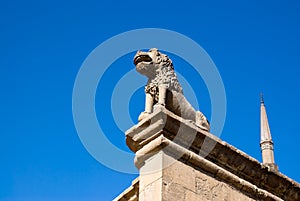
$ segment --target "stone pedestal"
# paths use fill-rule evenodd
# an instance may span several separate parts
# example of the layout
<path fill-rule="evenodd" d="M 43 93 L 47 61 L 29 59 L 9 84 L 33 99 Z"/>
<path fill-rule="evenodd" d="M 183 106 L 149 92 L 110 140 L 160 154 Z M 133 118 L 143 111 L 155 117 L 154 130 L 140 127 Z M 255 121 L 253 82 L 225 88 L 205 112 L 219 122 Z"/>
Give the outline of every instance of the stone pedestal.
<path fill-rule="evenodd" d="M 138 187 L 135 188 L 135 194 L 132 190 L 130 194 L 139 195 L 134 197 L 126 196 L 119 196 L 117 200 L 138 200 L 142 201 L 181 200 L 202 200 L 206 201 L 217 200 L 230 200 L 234 201 L 241 200 L 245 201 L 256 200 L 300 200 L 300 185 L 287 177 L 263 165 L 253 158 L 223 141 L 213 135 L 198 128 L 191 122 L 183 119 L 179 117 L 162 107 L 158 106 L 151 115 L 126 132 L 126 142 L 129 147 L 136 155 L 134 163 L 141 173 L 138 179 Z"/>

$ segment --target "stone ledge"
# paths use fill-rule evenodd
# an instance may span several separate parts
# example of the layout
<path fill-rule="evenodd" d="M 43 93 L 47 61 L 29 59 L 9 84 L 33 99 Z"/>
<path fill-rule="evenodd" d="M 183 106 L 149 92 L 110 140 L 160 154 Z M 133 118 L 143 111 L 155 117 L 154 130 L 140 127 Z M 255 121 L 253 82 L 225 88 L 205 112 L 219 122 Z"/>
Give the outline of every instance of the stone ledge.
<path fill-rule="evenodd" d="M 135 126 L 130 129 L 126 132 L 126 142 L 130 149 L 136 153 L 135 163 L 137 167 L 140 167 L 145 159 L 163 148 L 169 154 L 180 153 L 184 155 L 181 158 L 197 168 L 201 168 L 213 174 L 217 177 L 227 180 L 232 180 L 231 184 L 244 191 L 256 192 L 264 196 L 266 195 L 273 200 L 277 200 L 265 192 L 270 192 L 280 198 L 286 200 L 300 200 L 300 185 L 296 182 L 281 173 L 272 171 L 271 169 L 263 165 L 255 159 L 211 134 L 198 128 L 191 122 L 181 118 L 162 107 L 157 107 L 153 114 L 152 114 Z M 220 169 L 213 169 L 218 172 L 211 172 L 212 165 L 216 166 Z M 204 163 L 206 167 L 202 167 Z"/>
<path fill-rule="evenodd" d="M 117 197 L 112 201 L 138 201 L 139 193 L 139 178 L 136 178 L 136 179 L 132 181 L 132 185 L 124 191 Z"/>
<path fill-rule="evenodd" d="M 186 164 L 199 168 L 211 174 L 215 177 L 233 186 L 237 189 L 258 199 L 279 201 L 283 200 L 269 192 L 265 190 L 261 189 L 254 185 L 240 178 L 232 173 L 209 161 L 201 156 L 198 155 L 169 140 L 163 136 L 159 136 L 159 137 L 143 147 L 144 148 L 136 152 L 136 157 L 135 161 L 138 165 L 138 168 L 142 164 L 141 161 L 145 161 L 159 151 L 159 147 L 163 148 L 163 152 L 168 155 L 179 159 Z"/>

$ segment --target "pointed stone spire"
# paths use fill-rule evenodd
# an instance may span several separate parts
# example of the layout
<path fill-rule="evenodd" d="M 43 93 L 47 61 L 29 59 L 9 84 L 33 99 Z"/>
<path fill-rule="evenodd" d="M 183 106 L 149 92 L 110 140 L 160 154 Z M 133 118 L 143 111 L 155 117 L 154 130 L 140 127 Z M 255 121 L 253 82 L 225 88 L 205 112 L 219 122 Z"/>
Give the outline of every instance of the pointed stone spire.
<path fill-rule="evenodd" d="M 267 116 L 266 109 L 264 103 L 263 95 L 261 92 L 260 99 L 260 104 L 261 102 L 260 110 L 260 148 L 261 146 L 263 164 L 267 165 L 271 170 L 278 171 L 278 167 L 275 163 L 274 156 L 274 148 L 270 130 Z"/>

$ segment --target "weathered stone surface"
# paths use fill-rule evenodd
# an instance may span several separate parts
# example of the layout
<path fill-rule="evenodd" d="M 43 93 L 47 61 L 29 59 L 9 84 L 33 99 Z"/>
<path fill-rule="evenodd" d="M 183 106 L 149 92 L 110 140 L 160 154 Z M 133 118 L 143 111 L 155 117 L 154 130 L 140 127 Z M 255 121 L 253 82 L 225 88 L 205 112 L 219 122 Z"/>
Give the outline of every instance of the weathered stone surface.
<path fill-rule="evenodd" d="M 163 200 L 162 195 L 162 178 L 161 178 L 154 181 L 148 185 L 146 186 L 142 189 L 140 189 L 139 201 L 150 201 L 148 200 L 154 201 Z"/>
<path fill-rule="evenodd" d="M 181 161 L 175 160 L 170 156 L 160 151 L 159 155 L 162 162 L 169 165 L 155 173 L 140 175 L 140 185 L 143 183 L 148 183 L 140 187 L 140 200 L 189 200 L 217 200 L 215 201 L 224 200 L 237 200 L 250 201 L 255 199 L 244 193 L 230 185 L 215 178 L 202 171 L 198 170 L 191 166 L 187 165 Z M 148 159 L 151 162 L 157 160 L 152 158 L 153 156 Z M 146 161 L 145 166 L 150 165 Z M 149 196 L 146 194 L 152 194 Z"/>
<path fill-rule="evenodd" d="M 182 192 L 181 199 L 177 199 L 180 200 L 226 200 L 244 200 L 249 201 L 253 199 L 246 195 L 242 193 L 230 185 L 220 181 L 204 172 L 203 172 L 185 164 L 180 161 L 175 161 L 175 162 L 163 170 L 163 180 L 169 181 L 169 185 L 176 184 L 177 188 L 177 192 Z M 167 189 L 163 189 L 163 195 L 167 196 L 172 193 Z M 196 199 L 191 199 L 192 196 Z M 232 199 L 236 197 L 238 199 Z"/>
<path fill-rule="evenodd" d="M 133 180 L 132 185 L 128 188 L 116 198 L 112 201 L 138 201 L 139 199 L 139 178 L 135 178 L 137 179 Z"/>
<path fill-rule="evenodd" d="M 140 169 L 139 194 L 139 200 L 235 200 L 299 200 L 300 190 L 300 185 L 279 172 L 273 171 L 268 167 L 263 165 L 253 158 L 209 133 L 199 128 L 192 123 L 174 114 L 163 107 L 158 107 L 152 113 L 132 128 L 126 132 L 126 141 L 131 150 L 136 153 L 135 162 L 136 166 Z M 147 199 L 149 195 L 152 199 Z"/>
<path fill-rule="evenodd" d="M 204 115 L 200 111 L 196 111 L 183 95 L 183 91 L 181 86 L 178 81 L 171 59 L 166 55 L 159 52 L 156 48 L 151 48 L 148 52 L 138 51 L 134 58 L 134 63 L 138 72 L 148 77 L 148 82 L 145 89 L 146 96 L 145 111 L 141 113 L 139 117 L 139 121 L 145 118 L 152 113 L 155 104 L 162 105 L 177 115 L 189 120 L 193 121 L 197 126 L 205 130 L 209 131 L 210 129 L 209 123 Z"/>

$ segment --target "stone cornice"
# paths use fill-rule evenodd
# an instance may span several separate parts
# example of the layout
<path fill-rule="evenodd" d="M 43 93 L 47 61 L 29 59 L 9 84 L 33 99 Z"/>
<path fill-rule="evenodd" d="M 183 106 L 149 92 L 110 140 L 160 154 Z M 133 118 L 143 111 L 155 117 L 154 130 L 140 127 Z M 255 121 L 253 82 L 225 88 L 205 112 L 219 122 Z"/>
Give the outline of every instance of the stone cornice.
<path fill-rule="evenodd" d="M 132 181 L 132 185 L 123 192 L 117 197 L 112 201 L 138 201 L 139 185 L 139 178 L 136 178 L 136 179 Z"/>
<path fill-rule="evenodd" d="M 135 126 L 130 129 L 126 132 L 126 142 L 130 149 L 136 153 L 135 163 L 138 168 L 146 158 L 154 154 L 159 150 L 163 150 L 166 154 L 179 156 L 179 159 L 196 168 L 200 168 L 229 183 L 246 193 L 255 194 L 260 198 L 268 198 L 268 200 L 300 200 L 300 185 L 296 182 L 281 173 L 273 171 L 268 167 L 248 155 L 211 134 L 196 127 L 193 123 L 175 115 L 169 111 L 162 107 L 157 107 L 152 114 Z"/>

